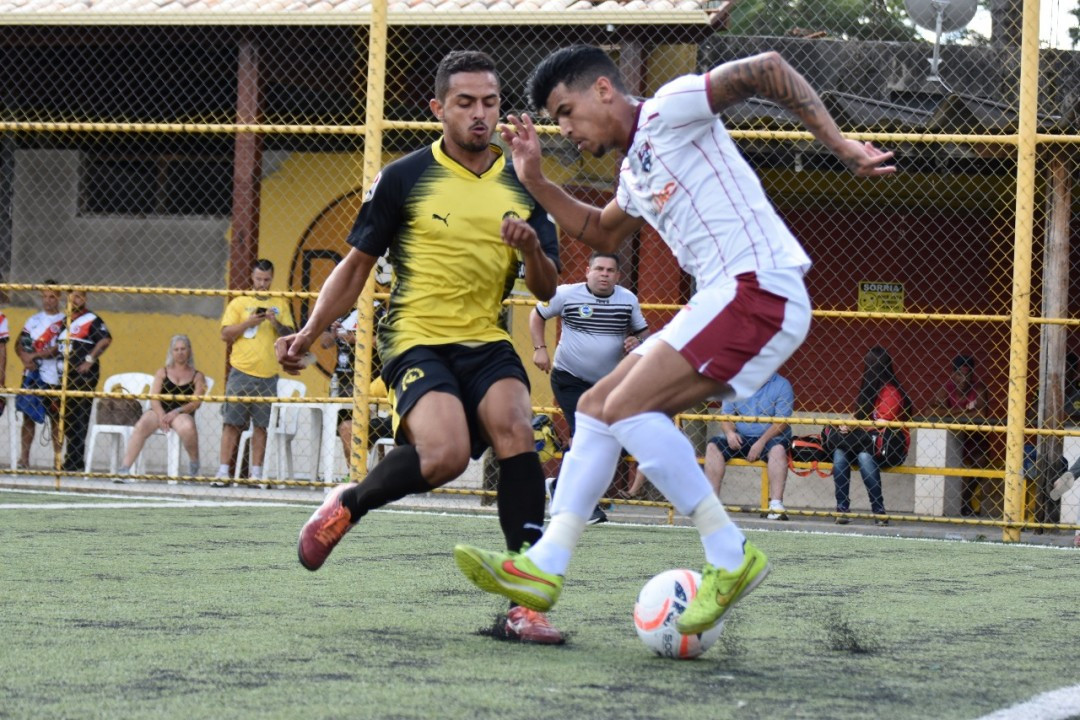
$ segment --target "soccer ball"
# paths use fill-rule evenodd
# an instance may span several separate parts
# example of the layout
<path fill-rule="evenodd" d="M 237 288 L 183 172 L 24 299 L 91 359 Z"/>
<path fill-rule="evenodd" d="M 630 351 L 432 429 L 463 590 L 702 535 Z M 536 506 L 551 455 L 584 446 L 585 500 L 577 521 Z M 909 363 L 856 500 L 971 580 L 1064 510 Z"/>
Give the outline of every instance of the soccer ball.
<path fill-rule="evenodd" d="M 698 657 L 715 643 L 721 634 L 723 626 L 722 620 L 704 632 L 696 635 L 681 635 L 676 628 L 676 622 L 696 593 L 701 583 L 700 573 L 686 569 L 671 569 L 656 575 L 645 584 L 641 590 L 634 608 L 634 621 L 638 636 L 653 651 L 661 657 L 687 659 Z"/>

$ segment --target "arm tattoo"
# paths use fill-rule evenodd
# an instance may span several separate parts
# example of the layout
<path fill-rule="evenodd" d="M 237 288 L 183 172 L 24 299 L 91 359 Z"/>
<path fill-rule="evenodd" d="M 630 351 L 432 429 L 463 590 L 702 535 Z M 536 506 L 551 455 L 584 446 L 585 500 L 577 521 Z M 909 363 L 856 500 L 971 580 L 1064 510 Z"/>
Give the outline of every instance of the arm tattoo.
<path fill-rule="evenodd" d="M 757 96 L 774 102 L 798 116 L 809 129 L 813 130 L 828 114 L 820 98 L 803 77 L 776 53 L 766 53 L 723 65 L 715 69 L 710 80 L 712 108 L 718 112 L 729 106 L 753 96 Z"/>
<path fill-rule="evenodd" d="M 592 211 L 587 209 L 585 221 L 576 237 L 576 241 L 582 241 L 585 231 L 591 219 Z"/>

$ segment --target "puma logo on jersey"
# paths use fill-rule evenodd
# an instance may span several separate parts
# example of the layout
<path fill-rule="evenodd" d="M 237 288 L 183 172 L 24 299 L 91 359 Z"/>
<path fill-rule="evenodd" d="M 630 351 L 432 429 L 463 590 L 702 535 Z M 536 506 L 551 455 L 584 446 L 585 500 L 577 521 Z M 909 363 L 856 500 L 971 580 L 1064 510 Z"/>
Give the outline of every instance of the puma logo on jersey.
<path fill-rule="evenodd" d="M 447 213 L 444 217 L 434 213 L 432 213 L 432 219 L 436 219 L 442 222 L 446 226 L 448 227 L 448 218 L 450 213 Z"/>

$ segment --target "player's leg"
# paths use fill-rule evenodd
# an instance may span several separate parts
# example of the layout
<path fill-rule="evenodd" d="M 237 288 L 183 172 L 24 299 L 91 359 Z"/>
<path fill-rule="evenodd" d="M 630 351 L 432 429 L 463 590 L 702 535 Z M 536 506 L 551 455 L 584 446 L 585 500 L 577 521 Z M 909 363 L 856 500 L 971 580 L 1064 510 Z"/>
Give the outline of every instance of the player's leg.
<path fill-rule="evenodd" d="M 438 354 L 422 347 L 409 350 L 384 367 L 384 377 L 390 378 L 390 397 L 396 422 L 396 436 L 399 443 L 360 483 L 346 483 L 335 488 L 301 530 L 298 551 L 300 562 L 310 570 L 318 569 L 339 541 L 367 512 L 412 494 L 424 493 L 453 479 L 462 473 L 469 460 L 470 434 L 456 381 Z"/>
<path fill-rule="evenodd" d="M 770 377 L 802 342 L 809 329 L 810 309 L 799 271 L 791 270 L 741 276 L 735 281 L 707 288 L 698 293 L 667 327 L 647 342 L 644 357 L 607 397 L 602 414 L 618 441 L 639 460 L 642 471 L 681 513 L 691 517 L 699 531 L 707 560 L 701 591 L 680 619 L 679 630 L 685 634 L 697 633 L 713 625 L 734 602 L 754 588 L 768 573 L 767 559 L 743 535 L 727 515 L 698 464 L 692 443 L 672 424 L 669 415 L 716 395 L 748 397 Z"/>
<path fill-rule="evenodd" d="M 481 589 L 506 596 L 515 602 L 533 610 L 546 611 L 555 603 L 561 590 L 563 575 L 592 510 L 610 483 L 622 450 L 604 423 L 597 419 L 607 394 L 640 358 L 636 354 L 623 360 L 610 375 L 602 379 L 580 398 L 576 420 L 576 432 L 574 445 L 564 457 L 560 472 L 560 489 L 552 505 L 552 518 L 544 535 L 522 555 L 488 551 L 462 544 L 455 548 L 455 559 L 465 575 Z"/>
<path fill-rule="evenodd" d="M 577 377 L 570 373 L 554 368 L 551 373 L 551 385 L 556 402 L 562 410 L 569 429 L 570 436 L 567 448 L 571 447 L 576 428 L 576 412 L 581 396 L 591 388 L 592 384 Z M 608 521 L 606 515 L 597 503 L 586 523 L 595 524 Z M 552 502 L 558 485 L 557 480 L 552 484 Z"/>
<path fill-rule="evenodd" d="M 531 401 L 527 386 L 516 377 L 505 377 L 493 383 L 483 396 L 477 408 L 477 421 L 482 436 L 491 445 L 499 466 L 499 478 L 497 488 L 497 508 L 501 527 L 509 550 L 518 551 L 538 541 L 543 532 L 545 496 L 543 471 L 533 438 Z M 554 644 L 563 642 L 563 634 L 540 612 L 512 603 L 507 613 L 504 629 L 508 637 L 531 643 Z"/>

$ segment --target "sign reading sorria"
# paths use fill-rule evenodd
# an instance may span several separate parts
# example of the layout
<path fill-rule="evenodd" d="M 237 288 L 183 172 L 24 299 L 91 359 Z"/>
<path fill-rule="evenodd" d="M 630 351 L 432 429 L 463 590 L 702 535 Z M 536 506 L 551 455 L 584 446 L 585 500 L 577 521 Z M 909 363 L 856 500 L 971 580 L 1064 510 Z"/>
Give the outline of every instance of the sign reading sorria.
<path fill-rule="evenodd" d="M 870 312 L 900 313 L 904 312 L 904 289 L 902 283 L 873 281 L 860 281 L 858 295 L 858 311 Z"/>

